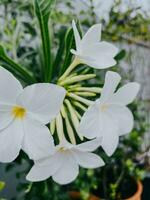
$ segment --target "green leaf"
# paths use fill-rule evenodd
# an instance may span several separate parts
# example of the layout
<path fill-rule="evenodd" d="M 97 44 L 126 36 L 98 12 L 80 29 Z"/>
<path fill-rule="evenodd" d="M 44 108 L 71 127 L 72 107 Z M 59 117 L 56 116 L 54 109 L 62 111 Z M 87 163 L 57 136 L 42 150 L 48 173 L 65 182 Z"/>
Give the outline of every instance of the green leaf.
<path fill-rule="evenodd" d="M 35 83 L 36 81 L 33 76 L 31 76 L 29 72 L 18 64 L 13 61 L 12 59 L 7 56 L 5 52 L 3 47 L 0 44 L 0 60 L 2 63 L 3 67 L 7 69 L 9 71 L 15 75 L 18 75 L 20 78 L 21 79 L 27 83 Z"/>
<path fill-rule="evenodd" d="M 123 59 L 126 55 L 126 51 L 125 50 L 121 50 L 115 57 L 116 60 L 119 61 Z"/>
<path fill-rule="evenodd" d="M 55 59 L 53 65 L 53 69 L 55 69 L 55 74 L 52 75 L 56 77 L 59 75 L 60 75 L 60 65 L 62 61 L 63 56 L 65 47 L 65 43 L 64 39 L 66 32 L 66 28 L 62 27 L 59 32 L 58 35 L 58 39 L 59 47 L 57 51 Z"/>
<path fill-rule="evenodd" d="M 39 24 L 41 33 L 42 43 L 43 50 L 44 64 L 43 70 L 44 78 L 45 81 L 48 82 L 51 80 L 52 73 L 51 56 L 51 49 L 50 38 L 48 25 L 50 13 L 51 13 L 52 7 L 54 4 L 55 0 L 35 0 L 35 11 Z"/>
<path fill-rule="evenodd" d="M 63 67 L 61 71 L 61 74 L 64 73 L 68 66 L 70 65 L 72 58 L 73 55 L 72 54 L 70 51 L 72 48 L 75 48 L 75 43 L 73 30 L 72 28 L 68 30 L 66 34 L 65 41 L 65 56 L 64 63 Z"/>

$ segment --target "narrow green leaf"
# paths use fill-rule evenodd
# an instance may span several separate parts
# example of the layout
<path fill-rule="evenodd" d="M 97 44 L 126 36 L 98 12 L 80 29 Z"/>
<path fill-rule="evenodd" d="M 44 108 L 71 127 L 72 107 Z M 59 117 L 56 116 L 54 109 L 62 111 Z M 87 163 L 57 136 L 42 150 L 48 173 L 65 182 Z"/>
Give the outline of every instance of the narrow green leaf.
<path fill-rule="evenodd" d="M 116 60 L 119 61 L 123 59 L 126 55 L 126 51 L 124 49 L 120 51 L 115 57 Z"/>
<path fill-rule="evenodd" d="M 70 51 L 72 49 L 76 49 L 74 34 L 73 29 L 72 28 L 68 29 L 68 30 L 65 37 L 65 56 L 64 63 L 63 67 L 61 71 L 61 74 L 63 74 L 69 66 L 71 64 L 73 55 L 72 54 Z M 80 35 L 82 39 L 82 33 L 79 22 L 76 23 L 78 24 L 76 24 Z"/>
<path fill-rule="evenodd" d="M 18 64 L 13 61 L 12 59 L 7 56 L 2 46 L 0 44 L 0 61 L 1 61 L 4 68 L 5 68 L 16 75 L 17 73 L 19 77 L 20 76 L 21 79 L 27 83 L 35 83 L 36 81 L 34 77 L 30 75 L 30 73 L 25 69 Z"/>
<path fill-rule="evenodd" d="M 73 30 L 72 28 L 68 30 L 66 34 L 65 41 L 65 54 L 64 63 L 63 67 L 61 71 L 61 73 L 62 75 L 70 64 L 72 59 L 72 55 L 73 56 L 70 51 L 72 48 L 75 48 L 75 42 L 74 37 Z"/>
<path fill-rule="evenodd" d="M 51 13 L 52 7 L 54 4 L 55 0 L 35 0 L 35 12 L 39 23 L 41 34 L 42 41 L 43 53 L 44 61 L 43 72 L 45 81 L 48 82 L 51 80 L 52 72 L 51 55 L 51 49 L 50 38 L 48 25 L 50 13 Z"/>
<path fill-rule="evenodd" d="M 63 57 L 65 44 L 64 38 L 66 33 L 66 28 L 62 27 L 59 32 L 58 34 L 59 42 L 59 47 L 57 51 L 55 59 L 53 65 L 53 69 L 55 69 L 55 74 L 52 75 L 56 77 L 59 75 L 60 75 L 60 71 L 61 67 L 60 65 Z"/>

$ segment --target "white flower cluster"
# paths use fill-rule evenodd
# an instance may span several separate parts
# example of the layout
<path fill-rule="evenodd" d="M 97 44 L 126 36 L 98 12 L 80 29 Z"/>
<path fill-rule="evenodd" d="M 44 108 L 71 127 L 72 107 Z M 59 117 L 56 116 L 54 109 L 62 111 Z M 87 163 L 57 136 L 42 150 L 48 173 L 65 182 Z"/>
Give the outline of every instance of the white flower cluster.
<path fill-rule="evenodd" d="M 52 176 L 53 180 L 60 184 L 67 184 L 75 180 L 79 172 L 79 166 L 86 168 L 96 168 L 104 165 L 104 162 L 97 154 L 91 153 L 101 146 L 108 156 L 112 155 L 117 147 L 120 136 L 128 133 L 132 130 L 134 122 L 133 116 L 131 112 L 127 107 L 135 98 L 140 88 L 139 84 L 134 82 L 128 84 L 116 90 L 121 78 L 119 74 L 111 71 L 106 73 L 104 86 L 101 90 L 100 98 L 94 102 L 87 100 L 86 102 L 89 107 L 81 118 L 80 123 L 76 123 L 76 130 L 81 138 L 93 139 L 76 145 L 73 138 L 70 144 L 61 132 L 62 121 L 60 114 L 64 100 L 68 106 L 72 115 L 71 105 L 65 97 L 67 92 L 63 86 L 68 83 L 72 83 L 76 80 L 86 80 L 87 76 L 91 78 L 91 75 L 80 76 L 71 78 L 67 78 L 71 71 L 79 64 L 86 64 L 97 69 L 102 69 L 110 67 L 116 64 L 114 57 L 118 52 L 118 49 L 113 45 L 106 42 L 100 42 L 101 25 L 97 24 L 91 27 L 81 40 L 75 22 L 73 22 L 73 27 L 76 44 L 76 50 L 70 50 L 76 57 L 71 65 L 60 78 L 57 85 L 48 83 L 39 83 L 23 88 L 20 83 L 11 73 L 0 67 L 0 162 L 12 162 L 18 155 L 21 149 L 28 155 L 30 159 L 34 160 L 34 165 L 27 176 L 27 180 L 34 181 L 42 181 Z M 53 138 L 49 129 L 46 125 L 52 122 L 57 117 L 57 130 L 59 133 L 59 144 L 55 145 Z M 72 132 L 66 117 L 67 131 Z M 76 99 L 77 95 L 67 94 Z M 85 96 L 91 93 L 85 92 Z M 84 99 L 78 97 L 80 101 Z M 91 88 L 91 91 L 97 89 Z"/>

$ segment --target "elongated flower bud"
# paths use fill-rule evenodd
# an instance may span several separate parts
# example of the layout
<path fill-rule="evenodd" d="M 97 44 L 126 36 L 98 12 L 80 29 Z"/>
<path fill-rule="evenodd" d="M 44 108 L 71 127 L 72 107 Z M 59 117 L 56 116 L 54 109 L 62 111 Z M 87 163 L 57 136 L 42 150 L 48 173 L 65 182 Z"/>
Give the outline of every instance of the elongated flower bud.
<path fill-rule="evenodd" d="M 76 113 L 71 104 L 69 101 L 69 100 L 66 99 L 65 102 L 70 113 L 72 122 L 77 133 L 80 139 L 83 140 L 83 137 L 78 133 L 79 121 L 78 117 L 77 117 Z"/>

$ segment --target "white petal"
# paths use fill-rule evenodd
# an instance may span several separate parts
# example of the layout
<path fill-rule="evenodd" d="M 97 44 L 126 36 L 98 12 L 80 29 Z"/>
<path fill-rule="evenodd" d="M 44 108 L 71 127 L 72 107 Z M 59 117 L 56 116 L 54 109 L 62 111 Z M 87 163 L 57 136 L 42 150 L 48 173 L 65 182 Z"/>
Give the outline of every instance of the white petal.
<path fill-rule="evenodd" d="M 101 145 L 104 150 L 108 156 L 111 156 L 114 152 L 116 149 L 118 145 L 119 139 L 119 130 L 118 130 L 119 128 L 117 122 L 116 124 L 109 115 L 105 114 L 103 114 L 103 131 L 102 129 L 103 134 L 102 143 Z"/>
<path fill-rule="evenodd" d="M 2 103 L 5 104 L 14 104 L 16 103 L 16 99 L 17 97 L 22 91 L 23 90 L 21 85 L 19 81 L 8 71 L 1 67 L 0 68 L 0 101 L 2 105 Z"/>
<path fill-rule="evenodd" d="M 62 154 L 63 158 L 63 162 L 61 168 L 52 176 L 53 180 L 59 184 L 67 184 L 75 180 L 78 175 L 79 171 L 79 167 L 76 161 L 73 157 L 73 155 L 69 152 L 65 152 L 63 153 Z"/>
<path fill-rule="evenodd" d="M 0 130 L 1 130 L 5 128 L 11 123 L 13 119 L 13 115 L 11 113 L 12 106 L 6 105 L 1 105 L 0 103 Z"/>
<path fill-rule="evenodd" d="M 26 177 L 26 179 L 32 182 L 36 182 L 45 180 L 49 178 L 52 174 L 51 173 L 50 166 L 46 166 L 48 165 L 44 166 L 34 165 L 29 172 Z"/>
<path fill-rule="evenodd" d="M 94 68 L 99 69 L 104 69 L 115 65 L 116 63 L 115 59 L 114 58 L 117 53 L 118 53 L 118 49 L 113 45 L 109 43 L 105 42 L 98 42 L 100 43 L 95 43 L 91 45 L 88 42 L 86 46 L 82 47 L 82 54 L 84 62 L 88 65 Z M 90 58 L 92 59 L 84 59 L 84 57 Z M 81 60 L 83 59 L 81 58 L 80 58 Z"/>
<path fill-rule="evenodd" d="M 28 174 L 26 178 L 28 180 L 33 182 L 37 181 L 41 181 L 45 180 L 51 176 L 61 167 L 62 161 L 62 156 L 61 158 L 60 154 L 53 154 L 55 155 L 48 158 L 46 159 L 48 160 L 44 160 L 37 162 L 36 163 L 31 169 Z"/>
<path fill-rule="evenodd" d="M 112 121 L 113 120 L 118 124 L 119 130 L 119 135 L 127 134 L 127 133 L 131 132 L 131 131 L 133 128 L 134 124 L 134 120 L 132 112 L 126 107 L 125 106 L 121 106 L 111 105 L 108 109 L 108 114 L 112 117 Z"/>
<path fill-rule="evenodd" d="M 107 59 L 112 58 L 114 58 L 118 52 L 118 48 L 112 44 L 107 42 L 96 42 L 98 43 L 93 43 L 92 45 L 88 43 L 87 46 L 85 46 L 83 50 L 85 51 L 83 52 L 85 56 L 88 56 L 99 59 L 103 59 L 103 57 L 105 62 L 105 59 L 107 63 Z"/>
<path fill-rule="evenodd" d="M 101 38 L 101 24 L 96 24 L 94 25 L 90 28 L 89 29 L 86 33 L 82 39 L 82 40 L 81 44 L 84 45 L 86 45 L 99 42 Z"/>
<path fill-rule="evenodd" d="M 91 59 L 87 59 L 87 55 L 85 60 L 85 57 L 81 56 L 79 57 L 82 63 L 84 63 L 89 66 L 96 69 L 105 69 L 113 66 L 116 65 L 116 61 L 111 57 L 106 57 L 108 58 L 104 57 L 99 57 L 95 58 L 92 62 Z"/>
<path fill-rule="evenodd" d="M 97 57 L 99 54 L 100 56 L 100 51 L 101 53 L 101 58 L 103 56 L 107 57 L 111 57 L 114 58 L 117 54 L 119 52 L 118 48 L 114 45 L 110 43 L 103 41 L 104 42 L 99 42 L 101 43 L 97 44 L 97 47 L 95 45 L 95 49 L 96 47 L 98 51 L 99 52 L 96 52 Z"/>
<path fill-rule="evenodd" d="M 111 133 L 109 134 L 105 134 L 105 136 L 103 138 L 102 142 L 102 146 L 107 155 L 110 156 L 114 153 L 118 145 L 119 141 L 119 137 L 117 133 Z"/>
<path fill-rule="evenodd" d="M 85 142 L 78 145 L 77 144 L 75 148 L 81 151 L 88 151 L 86 152 L 90 151 L 89 152 L 95 151 L 101 144 L 102 140 L 101 138 L 98 138 L 94 139 L 90 141 Z"/>
<path fill-rule="evenodd" d="M 80 166 L 84 168 L 96 168 L 100 167 L 104 165 L 104 161 L 97 155 L 93 153 L 85 152 L 77 151 L 73 151 L 73 156 L 74 154 L 75 158 Z"/>
<path fill-rule="evenodd" d="M 11 162 L 16 159 L 16 158 L 19 154 L 21 148 L 23 137 L 23 130 L 22 125 L 20 120 L 14 120 L 9 126 L 2 131 L 0 133 L 0 162 Z"/>
<path fill-rule="evenodd" d="M 87 111 L 86 111 L 81 119 L 80 124 L 78 130 L 79 133 L 87 138 L 91 139 L 94 138 L 99 135 L 100 137 L 101 132 L 101 128 L 102 124 L 101 123 L 99 114 L 100 112 L 100 108 L 98 108 L 96 102 L 95 104 L 89 107 Z"/>
<path fill-rule="evenodd" d="M 139 91 L 140 87 L 140 85 L 138 83 L 134 82 L 130 83 L 129 83 L 125 85 L 119 89 L 118 90 L 113 96 L 110 100 L 111 103 L 122 105 L 127 105 L 131 103 L 136 97 Z"/>
<path fill-rule="evenodd" d="M 54 153 L 54 146 L 53 139 L 49 130 L 46 126 L 34 120 L 26 118 L 23 122 L 24 128 L 24 137 L 22 149 L 26 152 L 31 159 L 36 160 L 49 156 L 49 155 Z"/>
<path fill-rule="evenodd" d="M 76 49 L 79 50 L 80 46 L 80 43 L 81 39 L 78 31 L 76 25 L 75 21 L 73 19 L 72 24 L 72 25 L 74 33 L 75 41 L 76 45 Z"/>
<path fill-rule="evenodd" d="M 116 88 L 118 85 L 121 79 L 120 75 L 118 73 L 110 71 L 109 71 L 106 73 L 104 86 L 101 93 L 100 102 L 103 103 L 107 103 L 107 102 L 113 94 L 115 92 Z"/>
<path fill-rule="evenodd" d="M 40 83 L 38 84 L 34 84 L 25 88 L 23 92 L 18 98 L 17 100 L 18 104 L 26 108 L 31 114 L 33 118 L 45 124 L 46 124 L 51 121 L 56 117 L 60 110 L 64 98 L 66 93 L 65 89 L 61 87 L 54 84 L 44 83 Z"/>

